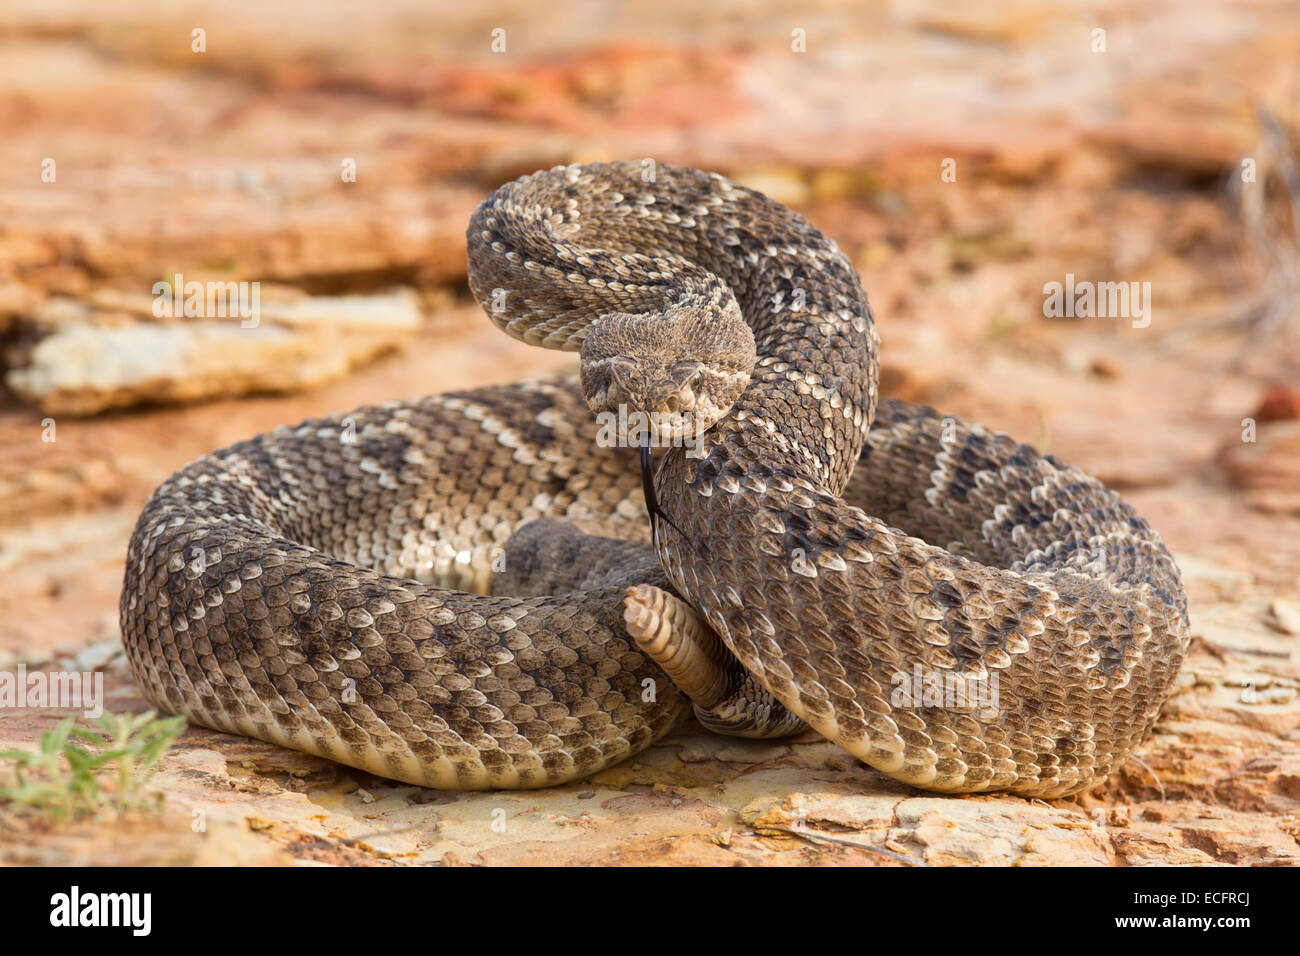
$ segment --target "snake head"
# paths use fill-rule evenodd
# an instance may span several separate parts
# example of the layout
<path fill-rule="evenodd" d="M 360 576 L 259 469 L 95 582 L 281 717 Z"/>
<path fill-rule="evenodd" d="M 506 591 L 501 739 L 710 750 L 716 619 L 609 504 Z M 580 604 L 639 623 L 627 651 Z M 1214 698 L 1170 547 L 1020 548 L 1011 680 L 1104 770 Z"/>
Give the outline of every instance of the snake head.
<path fill-rule="evenodd" d="M 618 417 L 630 444 L 639 444 L 641 434 L 648 431 L 655 446 L 684 444 L 699 437 L 729 411 L 748 385 L 756 358 L 754 337 L 730 294 L 721 302 L 676 304 L 659 313 L 610 313 L 601 316 L 593 325 L 582 345 L 581 381 L 588 406 L 599 416 L 607 412 Z"/>

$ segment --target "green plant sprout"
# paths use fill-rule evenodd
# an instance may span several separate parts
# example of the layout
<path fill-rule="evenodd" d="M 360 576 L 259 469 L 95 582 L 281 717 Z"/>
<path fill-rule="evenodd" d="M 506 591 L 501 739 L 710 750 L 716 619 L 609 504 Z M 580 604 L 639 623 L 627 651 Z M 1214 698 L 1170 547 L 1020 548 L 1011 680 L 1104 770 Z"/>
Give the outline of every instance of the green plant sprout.
<path fill-rule="evenodd" d="M 15 750 L 0 751 L 0 760 L 13 761 L 12 776 L 0 779 L 0 803 L 47 811 L 58 821 L 80 813 L 96 814 L 109 810 L 121 813 L 148 804 L 142 797 L 143 788 L 156 771 L 156 764 L 186 725 L 183 717 L 158 718 L 152 709 L 139 715 L 106 713 L 90 723 L 93 729 L 74 726 L 76 717 L 69 717 L 41 736 L 39 751 Z M 115 768 L 117 781 L 111 790 L 102 786 L 98 774 Z"/>

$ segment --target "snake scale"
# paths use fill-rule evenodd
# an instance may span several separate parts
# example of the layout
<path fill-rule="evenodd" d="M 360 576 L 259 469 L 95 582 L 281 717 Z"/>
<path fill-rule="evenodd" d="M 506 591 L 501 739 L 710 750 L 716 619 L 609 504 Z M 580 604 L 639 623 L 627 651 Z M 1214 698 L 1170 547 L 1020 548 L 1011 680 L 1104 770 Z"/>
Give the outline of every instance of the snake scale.
<path fill-rule="evenodd" d="M 724 732 L 775 736 L 808 726 L 877 769 L 920 788 L 953 792 L 1001 790 L 1045 798 L 1078 792 L 1117 768 L 1148 733 L 1189 645 L 1186 600 L 1176 566 L 1154 530 L 1113 492 L 1075 468 L 985 428 L 877 395 L 877 339 L 866 297 L 848 258 L 797 213 L 722 177 L 687 168 L 611 163 L 560 167 L 503 185 L 477 208 L 468 230 L 471 289 L 498 327 L 529 344 L 582 352 L 581 381 L 529 382 L 398 401 L 280 428 L 201 458 L 170 477 L 149 499 L 130 542 L 121 607 L 122 634 L 135 679 L 154 705 L 212 728 L 259 738 L 406 782 L 438 788 L 528 788 L 571 781 L 631 756 L 668 732 L 692 705 L 706 724 Z M 661 450 L 596 440 L 592 413 L 654 411 Z"/>

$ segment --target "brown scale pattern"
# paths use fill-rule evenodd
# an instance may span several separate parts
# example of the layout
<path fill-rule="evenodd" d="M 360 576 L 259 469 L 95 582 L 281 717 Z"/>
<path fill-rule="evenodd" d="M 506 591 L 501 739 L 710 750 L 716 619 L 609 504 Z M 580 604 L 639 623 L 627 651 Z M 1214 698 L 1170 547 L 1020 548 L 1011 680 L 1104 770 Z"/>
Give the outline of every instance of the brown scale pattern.
<path fill-rule="evenodd" d="M 930 789 L 1057 795 L 1079 790 L 1126 758 L 1150 727 L 1187 649 L 1186 603 L 1176 568 L 1157 535 L 1112 493 L 1077 471 L 1005 438 L 910 406 L 884 402 L 876 426 L 877 341 L 865 295 L 847 258 L 801 217 L 754 192 L 700 171 L 659 166 L 647 181 L 639 163 L 562 167 L 503 186 L 478 208 L 468 230 L 471 288 L 497 325 L 530 343 L 578 351 L 592 323 L 609 312 L 652 312 L 686 300 L 738 303 L 758 350 L 752 381 L 729 415 L 711 429 L 704 459 L 669 450 L 656 466 L 656 493 L 672 523 L 655 538 L 660 577 L 646 545 L 591 546 L 596 565 L 537 581 L 543 544 L 510 537 L 533 518 L 554 517 L 630 538 L 646 519 L 635 467 L 627 453 L 594 447 L 581 394 L 570 384 L 515 385 L 397 403 L 279 430 L 199 460 L 173 477 L 152 496 L 132 540 L 122 601 L 123 634 L 137 679 L 154 702 L 211 726 L 272 740 L 404 780 L 440 787 L 535 786 L 575 778 L 630 755 L 666 731 L 688 703 L 626 635 L 621 616 L 626 585 L 661 580 L 697 609 L 745 670 L 741 684 L 773 714 L 791 713 L 880 770 Z M 986 710 L 897 697 L 896 678 L 915 669 L 951 681 L 998 677 L 996 706 Z M 513 548 L 525 567 L 516 596 L 485 595 L 503 548 L 508 588 Z M 355 425 L 356 442 L 342 441 L 346 417 Z"/>
<path fill-rule="evenodd" d="M 928 410 L 886 401 L 843 499 L 806 476 L 771 468 L 735 480 L 734 460 L 696 462 L 669 454 L 658 476 L 658 495 L 685 537 L 668 527 L 660 537 L 660 551 L 671 580 L 768 691 L 817 730 L 877 768 L 918 786 L 945 791 L 1004 789 L 1038 797 L 1073 793 L 1114 769 L 1142 741 L 1167 694 L 1188 647 L 1186 603 L 1176 567 L 1153 531 L 1117 496 L 1077 470 L 981 428 L 943 418 Z M 996 695 L 990 712 L 955 699 L 900 699 L 897 677 L 915 674 L 984 679 Z M 728 537 L 698 547 L 710 516 L 732 529 Z"/>
<path fill-rule="evenodd" d="M 733 294 L 754 334 L 759 359 L 749 389 L 711 433 L 703 461 L 671 449 L 656 470 L 655 485 L 667 516 L 656 546 L 670 581 L 766 690 L 819 731 L 876 767 L 912 783 L 940 790 L 1009 789 L 1031 795 L 1058 795 L 1082 789 L 1127 756 L 1149 728 L 1187 648 L 1186 604 L 1176 567 L 1156 535 L 1113 494 L 1079 472 L 975 426 L 944 422 L 928 410 L 889 405 L 867 450 L 865 476 L 853 489 L 868 509 L 851 506 L 843 495 L 875 412 L 877 359 L 872 317 L 853 269 L 828 240 L 795 214 L 716 176 L 661 166 L 648 184 L 631 163 L 562 168 L 508 185 L 481 206 L 470 226 L 471 283 L 482 302 L 493 287 L 506 289 L 524 305 L 492 315 L 504 330 L 538 344 L 574 348 L 591 322 L 608 311 L 651 312 L 721 283 Z M 896 678 L 918 670 L 935 678 L 998 679 L 996 707 L 976 709 L 900 701 Z"/>
<path fill-rule="evenodd" d="M 630 578 L 565 597 L 489 597 L 454 589 L 489 579 L 493 562 L 509 568 L 510 554 L 502 550 L 514 528 L 545 514 L 610 527 L 644 525 L 638 475 L 626 452 L 597 449 L 576 428 L 584 406 L 573 382 L 513 386 L 386 405 L 285 428 L 200 459 L 172 477 L 151 496 L 132 537 L 122 600 L 123 637 L 136 678 L 155 705 L 215 728 L 264 739 L 409 782 L 445 788 L 533 787 L 581 777 L 638 751 L 669 730 L 687 703 L 626 634 L 622 617 L 625 586 L 639 581 L 645 564 L 629 565 Z M 344 442 L 345 418 L 355 426 L 355 443 Z"/>

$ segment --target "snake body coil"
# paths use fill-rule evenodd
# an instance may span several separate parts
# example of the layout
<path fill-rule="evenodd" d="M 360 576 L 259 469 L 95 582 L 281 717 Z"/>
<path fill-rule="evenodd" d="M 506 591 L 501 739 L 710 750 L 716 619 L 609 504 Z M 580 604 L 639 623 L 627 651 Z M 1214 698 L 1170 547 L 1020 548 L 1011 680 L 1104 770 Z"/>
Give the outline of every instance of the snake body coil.
<path fill-rule="evenodd" d="M 699 448 L 670 447 L 652 476 L 661 511 L 653 542 L 612 541 L 562 569 L 556 536 L 519 530 L 537 518 L 560 518 L 601 534 L 643 539 L 646 517 L 634 449 L 598 446 L 586 401 L 638 386 L 636 362 L 584 360 L 583 380 L 485 388 L 368 408 L 342 415 L 277 430 L 202 458 L 171 477 L 151 496 L 130 543 L 121 609 L 123 637 L 136 679 L 152 702 L 211 727 L 261 738 L 412 783 L 445 788 L 532 787 L 578 778 L 637 752 L 668 731 L 690 704 L 626 629 L 655 630 L 624 607 L 629 586 L 670 587 L 708 623 L 683 626 L 693 641 L 710 628 L 727 650 L 692 656 L 673 646 L 674 661 L 730 661 L 740 694 L 786 731 L 802 721 L 881 771 L 928 789 L 1058 795 L 1079 791 L 1126 759 L 1154 722 L 1188 646 L 1186 603 L 1176 567 L 1154 531 L 1113 493 L 1075 469 L 1006 438 L 911 405 L 876 401 L 876 339 L 865 297 L 850 262 L 800 216 L 723 178 L 688 169 L 614 163 L 556 168 L 503 186 L 479 207 L 468 230 L 472 287 L 494 321 L 512 335 L 546 347 L 580 350 L 594 328 L 646 359 L 674 349 L 668 374 L 695 383 L 691 408 L 716 420 Z M 683 346 L 708 354 L 726 316 L 743 319 L 750 356 L 676 362 Z M 700 340 L 660 342 L 646 315 L 688 315 Z"/>

